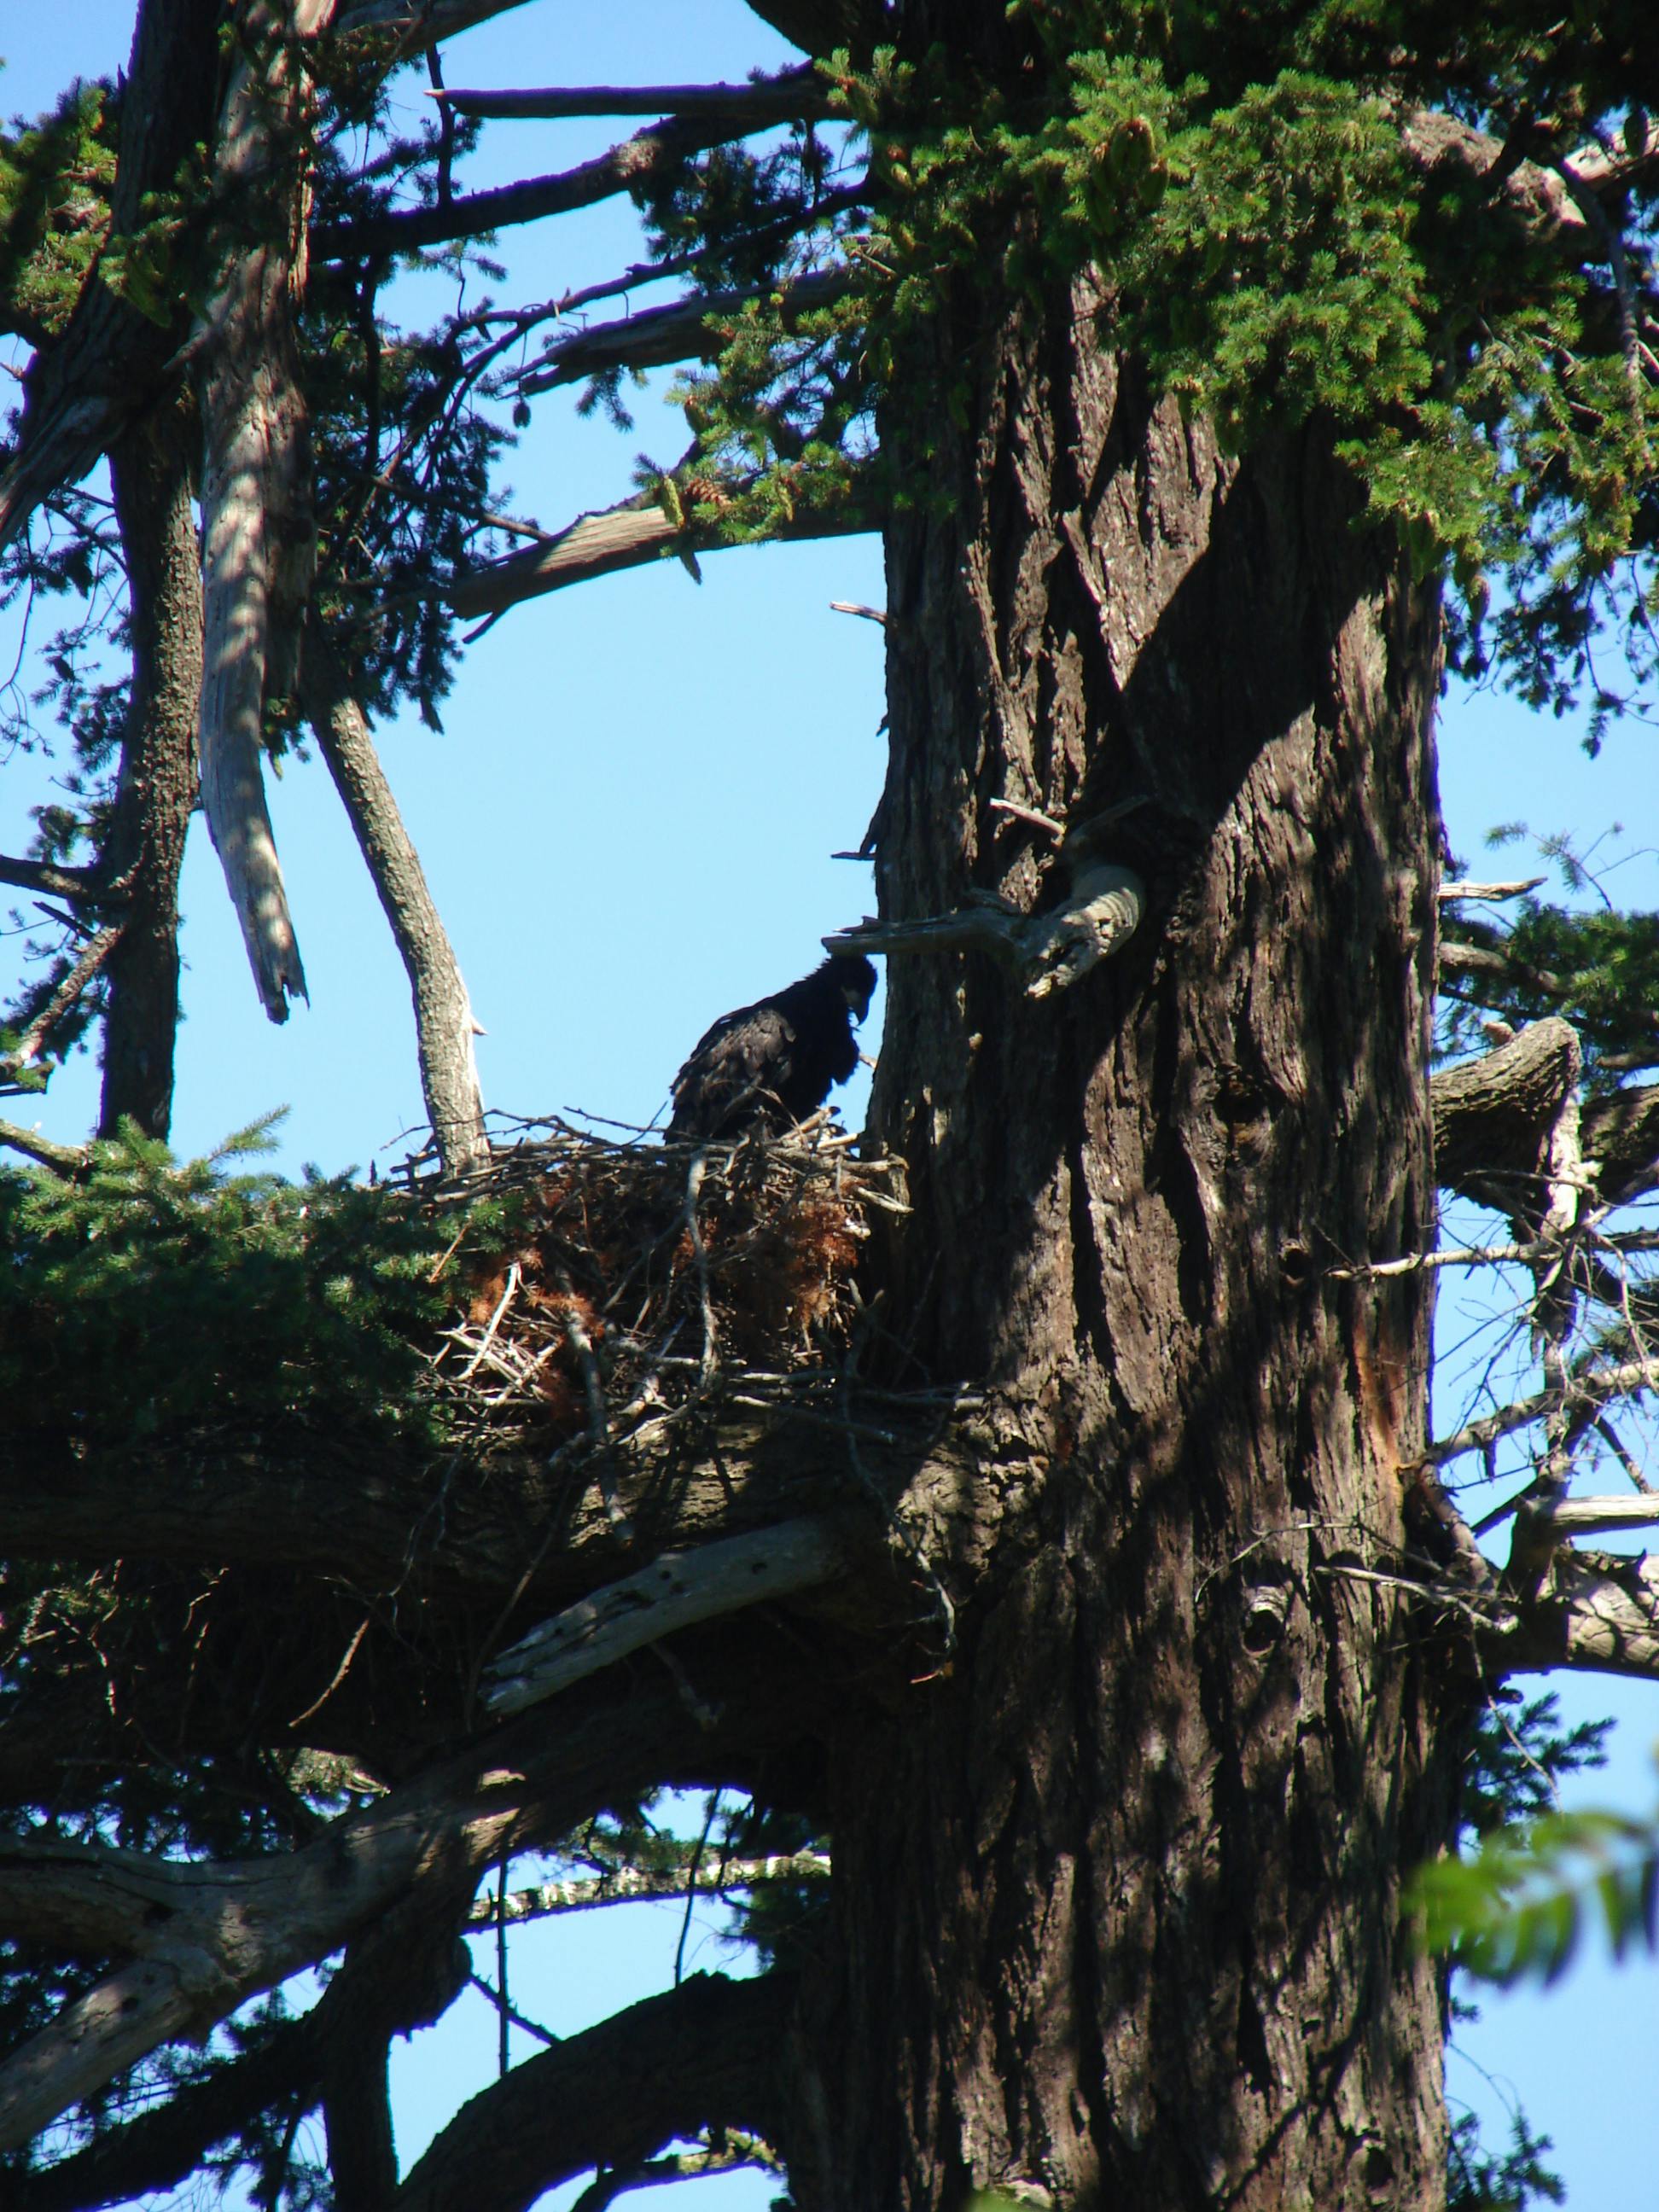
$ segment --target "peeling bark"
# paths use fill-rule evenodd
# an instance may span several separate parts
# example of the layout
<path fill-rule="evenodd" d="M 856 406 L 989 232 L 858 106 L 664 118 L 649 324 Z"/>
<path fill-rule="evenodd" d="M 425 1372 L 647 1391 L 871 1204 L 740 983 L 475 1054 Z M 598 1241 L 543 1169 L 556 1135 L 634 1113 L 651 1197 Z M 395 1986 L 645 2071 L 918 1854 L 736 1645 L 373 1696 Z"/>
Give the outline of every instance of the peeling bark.
<path fill-rule="evenodd" d="M 489 1156 L 473 1042 L 475 1027 L 470 1000 L 450 941 L 375 750 L 366 716 L 354 695 L 345 670 L 327 640 L 314 627 L 307 639 L 301 698 L 349 818 L 408 975 L 413 1000 L 423 1099 L 445 1170 L 458 1175 Z"/>
<path fill-rule="evenodd" d="M 203 805 L 224 871 L 262 1002 L 272 1022 L 286 1020 L 290 998 L 307 994 L 266 804 L 260 762 L 266 704 L 288 696 L 298 677 L 300 633 L 315 551 L 309 435 L 293 326 L 294 304 L 304 289 L 308 193 L 299 150 L 309 102 L 296 41 L 314 34 L 329 19 L 335 0 L 243 0 L 237 19 L 240 46 L 222 112 L 215 181 L 229 210 L 214 240 L 219 275 L 199 332 L 205 457 L 202 484 L 204 638 L 199 740 Z"/>

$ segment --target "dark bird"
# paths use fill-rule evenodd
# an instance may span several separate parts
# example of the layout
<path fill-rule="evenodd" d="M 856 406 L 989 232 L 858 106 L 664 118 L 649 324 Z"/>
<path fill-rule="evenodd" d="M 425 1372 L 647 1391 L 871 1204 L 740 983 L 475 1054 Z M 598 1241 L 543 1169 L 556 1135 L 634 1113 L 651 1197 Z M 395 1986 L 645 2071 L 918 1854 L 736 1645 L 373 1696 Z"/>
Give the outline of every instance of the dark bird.
<path fill-rule="evenodd" d="M 725 1015 L 705 1033 L 673 1080 L 669 1139 L 697 1140 L 729 1137 L 755 1125 L 781 1133 L 822 1105 L 832 1085 L 846 1081 L 857 1066 L 859 1055 L 852 1029 L 866 1013 L 877 978 L 873 964 L 861 955 L 836 955 L 809 975 L 767 998 Z"/>

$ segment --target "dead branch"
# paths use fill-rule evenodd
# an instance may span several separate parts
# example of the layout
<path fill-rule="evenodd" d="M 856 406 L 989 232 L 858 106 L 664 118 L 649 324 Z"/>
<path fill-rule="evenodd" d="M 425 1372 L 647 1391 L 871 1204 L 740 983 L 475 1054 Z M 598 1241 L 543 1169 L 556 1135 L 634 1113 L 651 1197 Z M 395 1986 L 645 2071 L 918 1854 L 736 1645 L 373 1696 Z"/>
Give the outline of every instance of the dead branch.
<path fill-rule="evenodd" d="M 1567 1022 L 1553 1018 L 1533 1024 L 1495 1051 L 1438 1071 L 1431 1079 L 1437 1180 L 1484 1203 L 1499 1207 L 1529 1227 L 1540 1215 L 1540 1177 L 1547 1177 L 1551 1139 L 1566 1101 L 1576 1094 L 1583 1060 L 1577 1034 Z"/>
<path fill-rule="evenodd" d="M 1102 861 L 1079 871 L 1064 907 L 1033 915 L 992 905 L 965 907 L 950 914 L 909 921 L 866 921 L 856 927 L 826 936 L 823 941 L 830 952 L 856 951 L 903 954 L 965 951 L 987 951 L 1015 971 L 1025 996 L 1039 1000 L 1076 981 L 1123 945 L 1139 925 L 1145 910 L 1145 886 L 1133 870 Z"/>
<path fill-rule="evenodd" d="M 83 1150 L 60 1146 L 31 1131 L 6 1121 L 0 1121 L 0 1145 L 19 1152 L 61 1174 L 72 1175 L 81 1172 L 87 1166 L 88 1156 Z"/>
<path fill-rule="evenodd" d="M 401 46 L 423 46 L 444 40 L 525 3 L 527 0 L 355 0 L 355 3 L 342 9 L 335 27 L 336 34 L 343 38 L 389 32 L 397 34 Z"/>
<path fill-rule="evenodd" d="M 403 210 L 317 228 L 311 248 L 320 260 L 355 259 L 408 253 L 582 209 L 642 185 L 688 157 L 740 134 L 729 113 L 702 118 L 667 118 L 574 168 L 453 198 L 447 204 Z M 757 100 L 754 111 L 763 117 L 769 112 L 764 100 Z M 754 130 L 771 127 L 762 120 L 747 126 Z"/>
<path fill-rule="evenodd" d="M 574 331 L 549 343 L 535 366 L 519 379 L 520 392 L 529 397 L 617 367 L 642 369 L 718 354 L 725 341 L 716 325 L 721 319 L 736 319 L 748 304 L 767 298 L 775 301 L 786 329 L 793 329 L 799 319 L 844 297 L 854 280 L 851 270 L 836 267 L 806 275 L 774 292 L 732 290 L 687 296 L 615 321 Z"/>
<path fill-rule="evenodd" d="M 845 1567 L 845 1553 L 824 1522 L 805 1519 L 702 1547 L 696 1551 L 665 1554 L 651 1566 L 599 1590 L 532 1632 L 485 1668 L 484 1705 L 497 1717 L 520 1712 L 677 1630 L 832 1580 Z"/>
<path fill-rule="evenodd" d="M 301 702 L 349 819 L 404 966 L 413 1000 L 423 1098 L 443 1167 L 448 1174 L 464 1173 L 489 1158 L 473 1039 L 475 1024 L 468 994 L 452 945 L 387 780 L 344 665 L 318 623 L 307 634 L 301 688 Z"/>
<path fill-rule="evenodd" d="M 430 94 L 461 114 L 487 119 L 552 119 L 630 115 L 672 116 L 683 121 L 729 124 L 733 136 L 745 135 L 792 120 L 821 118 L 831 113 L 830 86 L 816 70 L 804 66 L 735 85 L 727 82 L 632 87 L 559 88 L 489 90 L 445 88 Z"/>
<path fill-rule="evenodd" d="M 1491 882 L 1460 881 L 1442 881 L 1437 890 L 1437 897 L 1442 903 L 1462 900 L 1492 902 L 1503 902 L 1522 896 L 1540 887 L 1548 879 L 1540 875 L 1532 878 Z"/>
<path fill-rule="evenodd" d="M 121 903 L 119 894 L 103 883 L 95 870 L 44 863 L 0 854 L 0 881 L 76 902 L 114 907 Z"/>
<path fill-rule="evenodd" d="M 0 2150 L 22 2145 L 70 2106 L 165 2042 L 203 2035 L 244 2002 L 373 1928 L 395 1910 L 412 1931 L 440 1910 L 456 1913 L 483 1871 L 506 1855 L 550 1844 L 619 1792 L 654 1781 L 678 1759 L 703 1759 L 710 1749 L 671 1690 L 646 1680 L 617 1681 L 592 1692 L 551 1736 L 538 1721 L 494 1732 L 357 1814 L 336 1821 L 306 1850 L 272 1858 L 182 1865 L 104 1847 L 0 1839 L 0 1916 L 9 1925 L 31 1911 L 83 1942 L 113 1935 L 129 1954 L 117 1970 L 0 2064 Z M 748 1669 L 709 1660 L 707 1669 L 717 1699 L 719 1741 L 728 1751 L 769 1740 L 781 1722 L 776 1683 L 763 1690 Z"/>
<path fill-rule="evenodd" d="M 1469 1451 L 1480 1449 L 1564 1407 L 1577 1412 L 1599 1407 L 1615 1399 L 1659 1388 L 1659 1362 L 1642 1358 L 1606 1369 L 1594 1369 L 1570 1377 L 1564 1388 L 1549 1388 L 1469 1423 L 1449 1436 L 1429 1444 L 1416 1464 L 1441 1465 Z"/>
<path fill-rule="evenodd" d="M 62 336 L 38 354 L 27 375 L 23 419 L 15 448 L 0 476 L 0 545 L 10 542 L 26 526 L 37 507 L 63 485 L 78 481 L 150 404 L 180 332 L 143 314 L 106 283 L 94 264 Z M 142 227 L 146 194 L 170 189 L 193 146 L 211 139 L 217 56 L 218 0 L 144 0 L 138 11 L 120 117 L 120 144 L 111 203 L 109 239 L 115 242 Z"/>
<path fill-rule="evenodd" d="M 76 960 L 63 977 L 48 1000 L 0 1065 L 25 1069 L 39 1058 L 53 1029 L 76 1008 L 83 992 L 104 967 L 121 938 L 123 924 L 106 926 L 85 942 Z"/>
<path fill-rule="evenodd" d="M 419 595 L 441 597 L 463 620 L 496 616 L 527 599 L 586 580 L 686 552 L 701 555 L 724 549 L 717 526 L 673 522 L 651 494 L 641 492 L 608 508 L 585 514 L 544 542 Z M 781 542 L 797 542 L 856 533 L 876 526 L 876 515 L 862 497 L 863 487 L 855 475 L 844 504 L 834 510 L 811 508 L 773 532 Z M 740 497 L 744 486 L 735 485 L 732 496 Z"/>
<path fill-rule="evenodd" d="M 211 248 L 217 274 L 195 337 L 205 436 L 203 481 L 204 664 L 198 747 L 203 808 L 224 872 L 262 1003 L 273 1023 L 286 1020 L 290 999 L 307 991 L 263 787 L 261 732 L 267 702 L 288 696 L 297 676 L 300 632 L 315 552 L 307 413 L 300 380 L 293 310 L 304 289 L 307 189 L 297 152 L 308 113 L 308 86 L 293 42 L 312 37 L 328 21 L 335 0 L 250 0 L 223 108 L 215 169 L 216 191 L 236 212 L 216 225 Z"/>
<path fill-rule="evenodd" d="M 601 1908 L 615 1903 L 684 1898 L 689 1890 L 720 1897 L 769 1882 L 828 1880 L 832 1869 L 830 1856 L 817 1851 L 709 1860 L 693 1867 L 688 1863 L 667 1867 L 619 1866 L 605 1873 L 550 1882 L 508 1893 L 501 1911 L 509 1923 Z M 494 1925 L 499 1911 L 495 1899 L 482 1896 L 471 1905 L 467 1925 L 481 1929 Z"/>

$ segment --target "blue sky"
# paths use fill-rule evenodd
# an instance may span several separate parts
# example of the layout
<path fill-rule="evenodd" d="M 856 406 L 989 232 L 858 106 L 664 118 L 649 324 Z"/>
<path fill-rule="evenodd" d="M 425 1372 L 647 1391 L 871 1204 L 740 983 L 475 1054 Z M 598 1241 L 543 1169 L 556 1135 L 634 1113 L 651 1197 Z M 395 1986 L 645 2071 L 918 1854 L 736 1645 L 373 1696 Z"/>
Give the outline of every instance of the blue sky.
<path fill-rule="evenodd" d="M 709 557 L 699 587 L 672 562 L 530 604 L 471 648 L 437 736 L 409 717 L 379 732 L 384 759 L 456 945 L 480 1022 L 479 1067 L 490 1106 L 529 1116 L 576 1109 L 641 1125 L 660 1111 L 672 1071 L 714 1014 L 804 972 L 819 956 L 818 938 L 872 905 L 867 869 L 829 857 L 860 842 L 883 769 L 881 632 L 829 611 L 832 599 L 882 604 L 879 545 L 866 538 Z M 184 883 L 187 969 L 175 1142 L 193 1152 L 286 1102 L 282 1164 L 336 1167 L 399 1158 L 421 1116 L 406 983 L 321 764 L 290 763 L 271 805 L 313 1000 L 279 1030 L 264 1019 L 205 833 L 195 829 Z M 1648 1960 L 1613 1971 L 1594 1948 L 1553 1992 L 1484 1999 L 1482 2025 L 1461 2033 L 1448 2068 L 1451 2095 L 1500 2121 L 1508 2084 L 1551 2136 L 1574 2204 L 1598 2209 L 1647 2201 L 1659 2163 L 1659 2103 L 1650 2082 L 1659 1970 Z M 1622 822 L 1626 859 L 1609 883 L 1621 903 L 1659 905 L 1652 731 L 1618 730 L 1592 763 L 1571 726 L 1538 720 L 1504 699 L 1453 694 L 1442 714 L 1443 794 L 1454 847 L 1480 872 L 1485 830 L 1513 818 L 1590 838 Z M 789 52 L 738 0 L 623 0 L 580 11 L 539 0 L 448 46 L 447 81 L 484 85 L 737 78 Z M 520 2002 L 564 2033 L 663 1983 L 678 1934 L 678 1910 L 635 1906 L 516 1936 L 513 1979 Z M 569 394 L 544 397 L 511 469 L 518 508 L 550 528 L 624 493 L 635 450 L 677 453 L 682 426 L 646 392 L 630 437 L 576 418 Z M 76 0 L 0 21 L 0 106 L 33 112 L 71 76 L 119 66 L 131 40 L 131 0 Z M 407 2158 L 494 2069 L 495 2021 L 478 1998 L 398 2057 L 398 2141 Z M 504 237 L 511 295 L 556 295 L 637 258 L 629 210 L 608 206 L 583 221 Z M 1570 1716 L 1622 1715 L 1616 1770 L 1576 1786 L 1574 1797 L 1650 1810 L 1659 1791 L 1649 1751 L 1659 1730 L 1659 1688 L 1564 1676 L 1555 1684 Z M 493 125 L 460 181 L 471 188 L 584 158 L 609 141 L 604 123 Z M 31 1117 L 66 1141 L 82 1136 L 95 1108 L 95 1069 L 74 1061 Z M 0 781 L 0 851 L 25 848 L 28 807 L 46 794 L 39 762 L 14 760 Z M 700 2185 L 693 2202 L 712 2212 L 757 2212 L 772 2186 L 750 2176 Z M 1474 1351 L 1444 1350 L 1436 1384 L 1442 1425 L 1471 1382 Z"/>

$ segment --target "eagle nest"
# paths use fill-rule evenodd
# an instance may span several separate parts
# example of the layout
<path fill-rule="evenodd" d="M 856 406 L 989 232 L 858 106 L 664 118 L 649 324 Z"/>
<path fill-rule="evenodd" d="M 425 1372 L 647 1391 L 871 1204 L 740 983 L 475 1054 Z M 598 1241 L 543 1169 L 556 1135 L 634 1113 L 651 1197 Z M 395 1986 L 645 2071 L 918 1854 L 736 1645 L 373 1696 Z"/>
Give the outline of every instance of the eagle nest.
<path fill-rule="evenodd" d="M 430 1362 L 430 1388 L 479 1444 L 520 1445 L 532 1437 L 553 1447 L 555 1460 L 653 1448 L 685 1419 L 715 1406 L 836 1406 L 860 1309 L 853 1278 L 870 1209 L 904 1212 L 901 1163 L 854 1157 L 854 1139 L 822 1113 L 783 1139 L 759 1132 L 702 1146 L 614 1141 L 551 1121 L 456 1184 L 410 1175 L 416 1191 L 433 1209 L 464 1208 L 457 1245 L 472 1249 L 466 1309 L 444 1331 Z M 490 1249 L 477 1252 L 478 1229 L 485 1224 Z"/>

